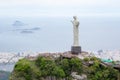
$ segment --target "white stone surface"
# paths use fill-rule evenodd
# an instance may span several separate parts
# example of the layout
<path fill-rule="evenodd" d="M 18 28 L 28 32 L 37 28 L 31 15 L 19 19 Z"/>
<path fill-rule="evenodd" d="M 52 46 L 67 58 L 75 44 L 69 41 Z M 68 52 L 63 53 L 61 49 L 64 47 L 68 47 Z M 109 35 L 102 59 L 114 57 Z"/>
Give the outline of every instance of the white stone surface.
<path fill-rule="evenodd" d="M 77 75 L 77 72 L 72 72 L 71 76 L 75 79 L 73 80 L 87 80 L 87 75 L 83 74 L 81 75 Z"/>
<path fill-rule="evenodd" d="M 73 19 L 75 20 L 71 21 L 73 25 L 73 36 L 74 40 L 73 38 L 74 43 L 73 41 L 73 46 L 79 46 L 79 21 L 78 21 L 76 16 L 73 16 Z"/>

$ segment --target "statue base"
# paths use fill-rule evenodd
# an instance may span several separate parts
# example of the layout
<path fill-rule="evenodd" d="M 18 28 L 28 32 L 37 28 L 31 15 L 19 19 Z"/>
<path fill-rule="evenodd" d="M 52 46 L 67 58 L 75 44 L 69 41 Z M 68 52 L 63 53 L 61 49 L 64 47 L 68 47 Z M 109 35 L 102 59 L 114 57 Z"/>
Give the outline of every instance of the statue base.
<path fill-rule="evenodd" d="M 71 49 L 71 53 L 73 54 L 77 54 L 81 53 L 81 46 L 72 46 Z"/>

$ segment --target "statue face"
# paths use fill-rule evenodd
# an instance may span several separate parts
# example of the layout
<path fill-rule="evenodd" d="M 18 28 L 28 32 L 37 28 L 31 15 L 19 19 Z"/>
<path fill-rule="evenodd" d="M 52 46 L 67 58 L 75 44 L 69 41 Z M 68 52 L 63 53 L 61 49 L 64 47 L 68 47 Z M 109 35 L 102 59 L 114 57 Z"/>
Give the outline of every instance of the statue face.
<path fill-rule="evenodd" d="M 75 16 L 73 16 L 73 19 L 76 20 L 78 18 Z"/>

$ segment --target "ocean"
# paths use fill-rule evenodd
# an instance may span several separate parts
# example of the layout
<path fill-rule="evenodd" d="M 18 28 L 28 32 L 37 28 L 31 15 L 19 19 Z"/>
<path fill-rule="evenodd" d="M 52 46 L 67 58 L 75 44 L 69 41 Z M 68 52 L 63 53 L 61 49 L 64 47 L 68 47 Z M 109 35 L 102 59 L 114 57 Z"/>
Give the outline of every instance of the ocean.
<path fill-rule="evenodd" d="M 3 63 L 0 63 L 0 71 L 7 71 L 12 72 L 15 65 L 15 63 L 11 63 L 7 64 Z"/>
<path fill-rule="evenodd" d="M 72 45 L 73 45 L 73 27 L 71 22 L 69 21 L 73 20 L 72 17 L 1 17 L 0 20 L 0 52 L 22 52 L 26 51 L 39 52 L 59 52 L 68 51 L 70 50 Z M 91 16 L 85 17 L 83 16 L 79 17 L 78 18 L 80 22 L 79 30 L 79 34 L 80 40 L 79 38 L 80 44 L 80 45 L 84 51 L 95 51 L 101 49 L 105 50 L 109 50 L 120 49 L 120 36 L 119 38 L 120 30 L 120 17 L 112 17 L 106 16 L 108 17 L 102 16 L 104 17 L 94 16 L 95 17 Z M 13 25 L 16 23 L 18 25 Z M 15 22 L 17 21 L 18 23 Z"/>

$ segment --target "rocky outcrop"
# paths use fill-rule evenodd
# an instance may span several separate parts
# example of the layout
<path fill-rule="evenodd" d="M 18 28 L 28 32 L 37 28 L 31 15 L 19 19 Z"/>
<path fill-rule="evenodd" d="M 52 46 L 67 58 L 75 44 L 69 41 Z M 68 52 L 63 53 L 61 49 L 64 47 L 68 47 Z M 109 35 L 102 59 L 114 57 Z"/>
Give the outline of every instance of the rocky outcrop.
<path fill-rule="evenodd" d="M 87 75 L 84 74 L 78 75 L 77 76 L 77 72 L 72 72 L 71 76 L 73 77 L 73 80 L 87 80 Z"/>

